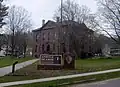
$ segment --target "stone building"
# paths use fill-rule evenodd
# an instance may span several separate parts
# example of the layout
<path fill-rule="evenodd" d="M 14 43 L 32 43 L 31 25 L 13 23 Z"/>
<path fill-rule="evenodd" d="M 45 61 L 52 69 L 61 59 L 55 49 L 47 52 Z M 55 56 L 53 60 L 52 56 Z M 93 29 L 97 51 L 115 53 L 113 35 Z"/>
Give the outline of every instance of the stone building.
<path fill-rule="evenodd" d="M 58 20 L 57 22 L 51 21 L 49 19 L 49 21 L 45 23 L 45 20 L 41 21 L 43 22 L 42 27 L 37 29 L 33 30 L 33 37 L 34 41 L 33 52 L 33 56 L 38 57 L 41 55 L 39 54 L 62 54 L 67 52 L 74 53 L 76 55 L 82 56 L 85 55 L 92 54 L 96 51 L 92 48 L 95 46 L 94 43 L 94 31 L 87 28 L 85 24 L 84 23 L 80 24 L 74 21 L 63 21 L 62 23 Z"/>

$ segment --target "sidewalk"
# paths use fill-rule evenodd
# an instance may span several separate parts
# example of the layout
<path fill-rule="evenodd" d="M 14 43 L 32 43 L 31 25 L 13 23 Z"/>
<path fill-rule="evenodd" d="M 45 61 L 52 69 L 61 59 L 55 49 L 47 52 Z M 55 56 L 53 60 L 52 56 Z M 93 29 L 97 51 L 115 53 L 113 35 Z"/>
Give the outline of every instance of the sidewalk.
<path fill-rule="evenodd" d="M 86 73 L 73 75 L 62 76 L 56 77 L 45 78 L 39 79 L 30 80 L 18 81 L 14 82 L 2 83 L 1 82 L 0 87 L 9 86 L 15 85 L 26 84 L 34 83 L 41 82 L 53 81 L 54 80 L 66 79 L 78 77 L 85 76 L 94 75 L 108 73 L 113 72 L 120 71 L 120 69 L 111 69 L 113 70 L 109 70 L 97 72 Z"/>
<path fill-rule="evenodd" d="M 34 59 L 32 60 L 27 61 L 25 62 L 19 63 L 15 66 L 15 70 L 17 70 L 24 67 L 29 65 L 37 61 L 39 59 Z M 0 68 L 0 77 L 10 73 L 12 70 L 12 66 L 8 66 L 6 67 Z"/>

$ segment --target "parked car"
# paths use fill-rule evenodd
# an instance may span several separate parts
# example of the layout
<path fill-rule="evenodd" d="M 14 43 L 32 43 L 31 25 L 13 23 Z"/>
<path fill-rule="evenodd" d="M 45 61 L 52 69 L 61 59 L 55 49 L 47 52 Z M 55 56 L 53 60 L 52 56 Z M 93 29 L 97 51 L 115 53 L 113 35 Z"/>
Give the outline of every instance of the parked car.
<path fill-rule="evenodd" d="M 20 55 L 16 58 L 24 58 L 24 55 Z"/>

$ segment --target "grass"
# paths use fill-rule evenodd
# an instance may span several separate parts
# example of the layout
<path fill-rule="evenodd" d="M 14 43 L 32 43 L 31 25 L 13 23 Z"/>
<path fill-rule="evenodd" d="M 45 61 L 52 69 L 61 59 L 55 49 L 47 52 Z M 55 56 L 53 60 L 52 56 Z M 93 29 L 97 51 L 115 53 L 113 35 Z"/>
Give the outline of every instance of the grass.
<path fill-rule="evenodd" d="M 90 59 L 80 60 L 76 60 L 76 69 L 80 70 L 82 72 L 89 72 L 100 71 L 104 70 L 113 69 L 120 68 L 120 57 L 113 57 L 112 59 L 106 58 L 108 59 L 103 58 L 99 59 Z"/>
<path fill-rule="evenodd" d="M 11 65 L 16 61 L 18 61 L 18 63 L 20 63 L 34 58 L 30 57 L 22 58 L 19 59 L 17 58 L 13 58 L 9 56 L 5 56 L 7 57 L 0 58 L 0 68 L 3 67 Z"/>
<path fill-rule="evenodd" d="M 104 70 L 113 69 L 120 68 L 120 59 L 118 56 L 117 58 L 107 59 L 92 59 L 78 60 L 74 61 L 77 63 L 75 63 L 76 69 L 74 70 L 37 70 L 37 66 L 38 62 L 33 64 L 21 69 L 16 71 L 15 74 L 15 76 L 13 76 L 10 74 L 3 77 L 0 77 L 0 83 L 5 82 L 16 81 L 25 80 L 34 79 L 45 78 L 49 77 L 62 76 L 67 75 L 78 74 L 88 72 L 92 72 Z"/>
<path fill-rule="evenodd" d="M 8 87 L 70 87 L 70 85 L 78 84 L 92 82 L 93 80 L 90 79 L 94 79 L 94 81 L 99 81 L 105 80 L 113 78 L 117 78 L 120 77 L 120 72 L 112 72 L 114 73 L 109 73 L 97 75 L 86 76 L 82 77 L 73 78 L 69 79 L 65 79 L 52 81 L 39 83 L 35 83 L 22 85 L 10 86 Z M 74 87 L 73 85 L 72 87 Z"/>

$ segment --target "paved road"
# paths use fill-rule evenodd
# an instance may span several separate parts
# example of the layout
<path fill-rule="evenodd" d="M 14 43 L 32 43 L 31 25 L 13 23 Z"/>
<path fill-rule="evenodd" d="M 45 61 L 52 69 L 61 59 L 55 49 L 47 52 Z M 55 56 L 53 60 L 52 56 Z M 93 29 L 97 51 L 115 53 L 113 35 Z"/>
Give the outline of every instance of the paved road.
<path fill-rule="evenodd" d="M 37 61 L 39 59 L 32 59 L 34 60 L 25 61 L 27 62 L 20 63 L 16 65 L 15 70 L 17 70 L 31 64 Z M 5 75 L 11 72 L 12 66 L 8 66 L 6 67 L 0 68 L 0 77 Z"/>
<path fill-rule="evenodd" d="M 83 84 L 79 84 L 70 86 L 67 87 L 120 87 L 120 78 L 116 79 L 115 79 L 103 81 L 94 83 Z"/>

